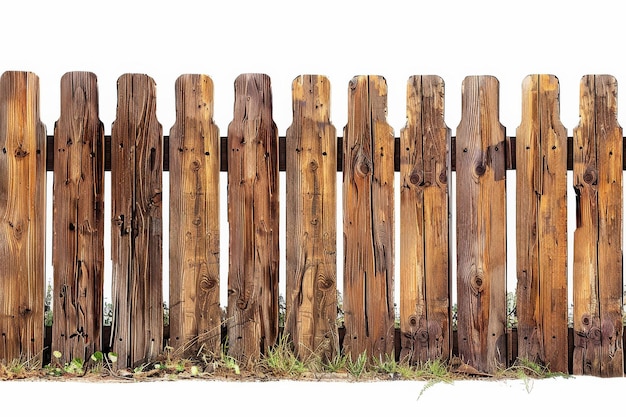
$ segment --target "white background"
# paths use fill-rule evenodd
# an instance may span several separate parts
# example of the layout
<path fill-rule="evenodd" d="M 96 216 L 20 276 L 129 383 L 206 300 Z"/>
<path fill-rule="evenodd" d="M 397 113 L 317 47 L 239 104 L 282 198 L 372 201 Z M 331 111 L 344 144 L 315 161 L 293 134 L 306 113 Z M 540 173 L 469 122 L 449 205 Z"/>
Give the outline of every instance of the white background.
<path fill-rule="evenodd" d="M 385 76 L 388 84 L 388 119 L 397 137 L 406 120 L 405 105 L 406 82 L 412 74 L 437 74 L 446 81 L 446 121 L 454 136 L 460 120 L 462 80 L 467 75 L 494 75 L 500 80 L 500 120 L 512 137 L 521 120 L 521 82 L 530 73 L 550 73 L 559 77 L 561 88 L 561 120 L 570 135 L 578 122 L 579 81 L 584 74 L 612 74 L 619 82 L 625 78 L 623 20 L 618 1 L 601 0 L 589 1 L 512 0 L 506 1 L 371 1 L 329 0 L 307 1 L 152 1 L 22 0 L 1 3 L 0 10 L 0 73 L 9 70 L 33 71 L 41 78 L 41 118 L 51 135 L 59 113 L 61 75 L 69 71 L 92 71 L 99 77 L 100 117 L 109 135 L 116 111 L 116 79 L 125 72 L 146 73 L 157 82 L 157 115 L 166 136 L 175 121 L 174 82 L 182 73 L 203 73 L 212 77 L 215 88 L 215 121 L 223 137 L 232 118 L 234 79 L 243 72 L 263 72 L 272 78 L 274 118 L 282 137 L 291 123 L 291 81 L 300 74 L 325 74 L 332 84 L 332 121 L 340 135 L 346 122 L 347 84 L 354 75 L 373 74 Z M 509 207 L 509 291 L 515 286 L 514 241 L 514 203 Z M 222 233 L 222 295 L 226 292 L 227 238 L 225 224 Z M 47 264 L 49 278 L 52 274 L 49 249 Z M 167 236 L 163 252 L 167 260 Z M 509 186 L 515 184 L 509 171 Z M 226 179 L 223 174 L 221 186 L 225 189 Z M 512 186 L 508 196 L 513 203 Z"/>

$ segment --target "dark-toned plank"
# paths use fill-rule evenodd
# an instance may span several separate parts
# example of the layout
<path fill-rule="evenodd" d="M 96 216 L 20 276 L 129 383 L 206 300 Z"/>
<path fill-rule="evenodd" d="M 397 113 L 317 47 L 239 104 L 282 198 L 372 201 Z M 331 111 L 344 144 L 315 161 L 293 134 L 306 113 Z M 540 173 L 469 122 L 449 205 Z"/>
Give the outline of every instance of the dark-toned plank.
<path fill-rule="evenodd" d="M 336 238 L 336 130 L 330 121 L 330 82 L 326 77 L 318 75 L 303 75 L 294 80 L 292 86 L 293 112 L 293 124 L 287 129 L 286 146 L 286 224 L 287 239 L 286 256 L 287 263 L 286 290 L 286 330 L 293 341 L 296 353 L 303 361 L 312 355 L 330 361 L 338 354 L 339 346 L 337 325 Z"/>
<path fill-rule="evenodd" d="M 580 123 L 574 130 L 574 187 L 576 194 L 577 225 L 574 235 L 574 336 L 573 373 L 606 377 L 623 376 L 624 367 L 622 311 L 623 307 L 622 230 L 623 224 L 622 215 L 623 205 L 622 174 L 623 152 L 622 129 L 617 122 L 617 83 L 614 77 L 607 75 L 587 75 L 582 78 L 580 86 Z"/>
<path fill-rule="evenodd" d="M 450 130 L 444 123 L 444 82 L 439 76 L 411 76 L 407 86 L 407 125 L 401 132 L 400 143 L 401 174 L 400 239 L 400 301 L 401 359 L 414 363 L 424 363 L 430 360 L 448 360 L 452 349 L 450 318 L 451 311 L 449 258 L 450 254 L 449 247 L 450 241 L 448 180 L 450 176 Z"/>
<path fill-rule="evenodd" d="M 272 102 L 270 77 L 264 74 L 241 74 L 235 81 L 234 119 L 228 126 L 228 208 L 230 251 L 230 260 L 228 282 L 228 307 L 227 320 L 229 355 L 246 365 L 252 364 L 276 342 L 278 331 L 279 201 L 278 188 L 278 130 L 272 119 Z"/>
<path fill-rule="evenodd" d="M 519 357 L 548 366 L 555 372 L 568 372 L 567 341 L 567 320 L 568 310 L 567 279 L 567 136 L 565 127 L 559 122 L 559 81 L 554 75 L 537 74 L 526 77 L 523 82 L 522 101 L 522 122 L 517 131 L 517 170 L 516 174 L 517 182 L 517 293 L 518 345 Z"/>
<path fill-rule="evenodd" d="M 64 75 L 61 80 L 61 116 L 55 125 L 53 203 L 53 256 L 54 278 L 52 351 L 58 351 L 63 355 L 62 360 L 69 363 L 74 357 L 86 360 L 96 351 L 101 351 L 103 302 L 104 260 L 104 128 L 98 117 L 98 90 L 96 74 L 85 72 L 71 72 Z"/>
<path fill-rule="evenodd" d="M 348 95 L 348 123 L 344 130 L 344 178 L 343 183 L 344 201 L 344 307 L 346 332 L 343 345 L 345 353 L 355 359 L 364 352 L 368 357 L 384 360 L 394 354 L 394 176 L 393 162 L 394 152 L 394 137 L 392 128 L 386 123 L 387 89 L 385 78 L 378 76 L 357 76 L 350 81 Z"/>
<path fill-rule="evenodd" d="M 112 349 L 119 355 L 119 367 L 133 366 L 150 361 L 162 352 L 163 326 L 162 260 L 162 128 L 156 118 L 156 86 L 152 78 L 142 74 L 124 74 L 118 80 L 118 102 L 116 119 L 112 127 L 112 225 L 113 303 L 114 313 L 111 338 Z"/>
<path fill-rule="evenodd" d="M 492 372 L 507 363 L 506 326 L 506 211 L 505 178 L 505 129 L 499 122 L 499 81 L 493 76 L 469 76 L 464 79 L 462 87 L 462 119 L 457 129 L 457 189 L 456 193 L 457 239 L 458 341 L 460 358 L 482 372 Z"/>
<path fill-rule="evenodd" d="M 170 251 L 169 255 L 170 345 L 181 353 L 196 355 L 201 346 L 206 353 L 219 354 L 221 327 L 219 264 L 219 160 L 220 156 L 218 127 L 213 123 L 213 81 L 206 75 L 184 74 L 176 80 L 176 123 L 171 129 L 169 145 L 170 149 Z"/>

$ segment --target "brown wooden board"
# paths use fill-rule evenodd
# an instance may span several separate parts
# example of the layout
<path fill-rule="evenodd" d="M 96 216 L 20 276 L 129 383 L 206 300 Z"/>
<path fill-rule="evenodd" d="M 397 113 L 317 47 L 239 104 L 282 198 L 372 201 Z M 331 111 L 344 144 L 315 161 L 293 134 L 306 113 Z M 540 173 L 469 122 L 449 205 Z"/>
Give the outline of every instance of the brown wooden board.
<path fill-rule="evenodd" d="M 516 170 L 517 188 L 516 207 L 517 241 L 517 297 L 516 308 L 518 324 L 518 357 L 548 366 L 554 372 L 568 373 L 568 340 L 567 323 L 568 307 L 567 272 L 567 133 L 559 118 L 559 81 L 554 75 L 536 74 L 525 77 L 522 86 L 522 121 L 517 130 Z"/>
<path fill-rule="evenodd" d="M 334 359 L 339 350 L 337 319 L 336 210 L 337 165 L 336 160 L 336 130 L 330 121 L 330 82 L 326 77 L 319 75 L 301 75 L 292 82 L 293 124 L 287 129 L 286 142 L 286 238 L 288 243 L 286 247 L 286 331 L 293 342 L 296 353 L 303 361 L 311 356 L 329 360 Z"/>
<path fill-rule="evenodd" d="M 344 292 L 343 296 L 346 332 L 343 343 L 344 352 L 354 360 L 363 353 L 370 359 L 385 360 L 394 355 L 394 180 L 394 138 L 393 129 L 386 121 L 387 99 L 387 87 L 385 79 L 379 76 L 356 76 L 349 82 L 348 97 L 348 122 L 344 130 L 343 198 L 344 202 Z"/>
<path fill-rule="evenodd" d="M 449 260 L 450 255 L 449 194 L 448 180 L 451 176 L 450 165 L 450 130 L 444 123 L 444 82 L 439 76 L 411 76 L 407 85 L 407 123 L 400 136 L 400 179 L 401 183 L 400 198 L 400 302 L 401 360 L 423 364 L 430 360 L 448 360 L 451 353 L 451 288 Z"/>
<path fill-rule="evenodd" d="M 133 367 L 151 360 L 162 352 L 163 338 L 162 235 L 162 128 L 156 118 L 156 86 L 153 79 L 143 74 L 124 74 L 118 78 L 118 103 L 116 117 L 112 127 L 111 143 L 112 215 L 112 274 L 113 322 L 111 336 L 111 349 L 119 355 L 118 365 L 122 367 Z"/>
<path fill-rule="evenodd" d="M 228 309 L 226 321 L 228 332 L 228 354 L 245 365 L 253 363 L 277 341 L 278 328 L 279 217 L 278 172 L 278 130 L 272 119 L 271 79 L 266 74 L 241 74 L 235 81 L 234 117 L 228 128 L 228 209 L 230 252 L 228 283 Z"/>
<path fill-rule="evenodd" d="M 218 127 L 213 123 L 213 82 L 209 76 L 194 74 L 183 74 L 176 81 L 176 122 L 171 130 L 169 143 L 170 213 L 169 221 L 170 231 L 169 268 L 170 344 L 178 354 L 197 355 L 200 348 L 206 353 L 220 355 L 221 321 L 219 263 L 219 180 L 220 144 Z"/>
<path fill-rule="evenodd" d="M 41 360 L 44 343 L 45 243 L 46 197 L 46 130 L 39 117 L 39 78 L 31 72 L 7 71 L 0 78 L 0 178 L 0 260 L 0 315 L 0 360 Z"/>
<path fill-rule="evenodd" d="M 499 122 L 499 81 L 493 76 L 467 76 L 462 83 L 462 119 L 457 129 L 456 160 L 457 262 L 458 342 L 459 356 L 463 361 L 482 372 L 490 373 L 507 363 L 506 324 L 506 258 L 505 129 Z"/>
<path fill-rule="evenodd" d="M 580 123 L 574 130 L 574 189 L 576 193 L 576 229 L 574 233 L 574 269 L 573 273 L 574 307 L 574 335 L 573 373 L 606 377 L 623 376 L 624 368 L 623 333 L 622 315 L 623 311 L 622 226 L 623 195 L 622 184 L 623 144 L 622 129 L 617 122 L 617 83 L 614 77 L 607 75 L 585 75 L 580 82 Z"/>
<path fill-rule="evenodd" d="M 61 361 L 69 362 L 74 358 L 88 360 L 92 353 L 102 350 L 102 336 L 104 268 L 104 127 L 98 116 L 98 91 L 96 74 L 87 72 L 69 72 L 61 78 L 61 106 L 60 119 L 55 123 L 53 202 L 53 314 L 52 350 L 62 353 Z"/>

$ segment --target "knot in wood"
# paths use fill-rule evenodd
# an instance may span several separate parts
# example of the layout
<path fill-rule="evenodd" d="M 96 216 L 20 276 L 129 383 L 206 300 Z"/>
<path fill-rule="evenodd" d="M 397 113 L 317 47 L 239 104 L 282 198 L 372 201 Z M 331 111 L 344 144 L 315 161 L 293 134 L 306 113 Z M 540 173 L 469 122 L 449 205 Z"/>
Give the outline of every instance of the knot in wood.
<path fill-rule="evenodd" d="M 410 179 L 411 184 L 416 185 L 421 185 L 422 183 L 422 178 L 420 174 L 416 172 L 413 172 L 410 176 L 409 181 Z"/>
<path fill-rule="evenodd" d="M 202 222 L 201 218 L 200 217 L 196 217 L 192 222 L 195 226 L 200 226 Z"/>
<path fill-rule="evenodd" d="M 417 326 L 418 322 L 417 317 L 415 315 L 411 315 L 409 318 L 409 323 L 411 327 Z"/>
<path fill-rule="evenodd" d="M 477 294 L 481 293 L 483 290 L 483 286 L 484 282 L 482 274 L 479 273 L 474 276 L 471 281 L 471 286 L 474 292 Z"/>
<path fill-rule="evenodd" d="M 585 326 L 589 326 L 591 324 L 591 320 L 589 316 L 590 315 L 584 315 L 581 320 L 583 325 Z"/>
<path fill-rule="evenodd" d="M 484 175 L 486 171 L 486 168 L 484 164 L 478 164 L 475 168 L 475 174 L 480 177 Z"/>
<path fill-rule="evenodd" d="M 429 339 L 429 334 L 427 330 L 425 329 L 421 329 L 417 331 L 416 339 L 422 344 L 427 344 L 427 343 Z"/>
<path fill-rule="evenodd" d="M 597 171 L 591 167 L 586 169 L 585 173 L 583 175 L 583 181 L 588 184 L 592 185 L 596 185 L 597 183 Z"/>
<path fill-rule="evenodd" d="M 592 327 L 588 333 L 588 338 L 594 342 L 594 344 L 599 345 L 601 342 L 602 334 L 601 329 L 597 327 Z"/>
<path fill-rule="evenodd" d="M 361 161 L 363 162 L 359 163 L 357 169 L 358 173 L 362 175 L 363 176 L 365 176 L 369 175 L 370 171 L 370 164 L 366 161 Z"/>
<path fill-rule="evenodd" d="M 202 277 L 200 284 L 200 288 L 205 292 L 209 292 L 217 288 L 218 282 L 216 279 L 205 275 L 205 276 Z"/>
<path fill-rule="evenodd" d="M 448 183 L 447 182 L 447 171 L 443 169 L 439 176 L 439 181 L 444 184 Z"/>
<path fill-rule="evenodd" d="M 319 290 L 324 291 L 324 292 L 329 290 L 334 287 L 335 283 L 335 280 L 329 277 L 323 273 L 319 273 L 317 276 L 317 286 Z"/>
<path fill-rule="evenodd" d="M 312 160 L 309 164 L 309 167 L 310 171 L 316 171 L 318 169 L 319 165 L 316 160 Z"/>
<path fill-rule="evenodd" d="M 200 170 L 201 165 L 200 164 L 197 160 L 194 160 L 191 164 L 191 169 L 192 171 L 196 171 Z"/>

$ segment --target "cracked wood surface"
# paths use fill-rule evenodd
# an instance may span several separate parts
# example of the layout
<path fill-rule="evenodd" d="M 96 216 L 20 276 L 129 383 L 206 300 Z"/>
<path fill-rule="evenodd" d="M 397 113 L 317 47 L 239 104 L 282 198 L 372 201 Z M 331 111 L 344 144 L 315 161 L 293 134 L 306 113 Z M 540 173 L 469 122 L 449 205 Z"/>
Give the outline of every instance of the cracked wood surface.
<path fill-rule="evenodd" d="M 96 74 L 85 72 L 71 72 L 64 75 L 61 80 L 61 113 L 54 130 L 54 151 L 55 155 L 53 193 L 53 264 L 54 270 L 52 350 L 62 352 L 64 362 L 69 362 L 74 358 L 88 360 L 93 352 L 102 350 L 102 330 L 104 269 L 104 127 L 98 116 L 98 90 Z"/>
<path fill-rule="evenodd" d="M 386 359 L 394 354 L 394 141 L 393 128 L 386 122 L 387 100 L 387 87 L 385 79 L 379 76 L 357 76 L 350 81 L 348 92 L 348 122 L 344 130 L 343 196 L 344 244 L 344 309 L 346 330 L 343 345 L 345 352 L 354 360 L 364 352 L 370 358 Z"/>

